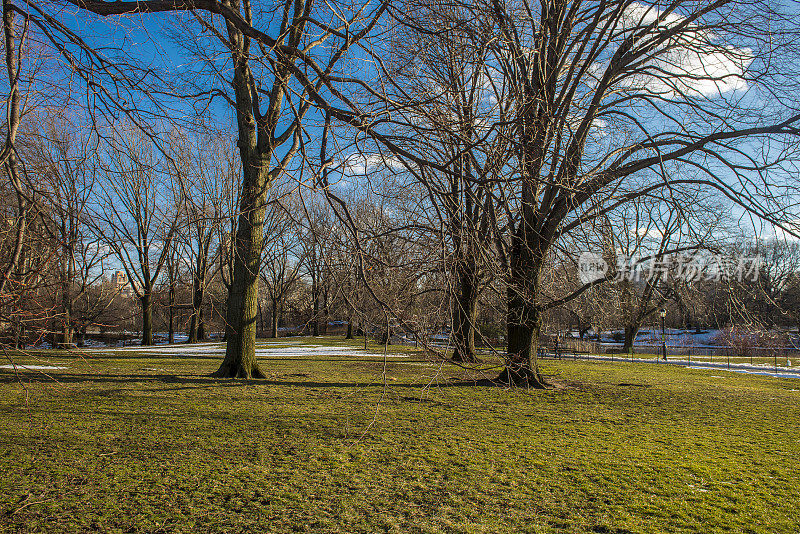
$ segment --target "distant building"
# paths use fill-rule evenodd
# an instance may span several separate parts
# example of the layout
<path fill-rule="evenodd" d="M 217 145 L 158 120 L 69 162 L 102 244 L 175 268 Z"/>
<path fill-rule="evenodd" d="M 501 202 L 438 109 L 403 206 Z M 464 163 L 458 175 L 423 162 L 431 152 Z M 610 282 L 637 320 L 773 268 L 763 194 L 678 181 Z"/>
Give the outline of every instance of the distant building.
<path fill-rule="evenodd" d="M 116 271 L 113 276 L 112 280 L 115 288 L 117 291 L 121 291 L 127 284 L 127 281 L 123 272 L 121 271 Z"/>
<path fill-rule="evenodd" d="M 119 293 L 125 297 L 130 297 L 133 295 L 133 291 L 127 277 L 123 271 L 119 270 L 114 273 L 112 278 L 112 282 L 115 292 Z"/>

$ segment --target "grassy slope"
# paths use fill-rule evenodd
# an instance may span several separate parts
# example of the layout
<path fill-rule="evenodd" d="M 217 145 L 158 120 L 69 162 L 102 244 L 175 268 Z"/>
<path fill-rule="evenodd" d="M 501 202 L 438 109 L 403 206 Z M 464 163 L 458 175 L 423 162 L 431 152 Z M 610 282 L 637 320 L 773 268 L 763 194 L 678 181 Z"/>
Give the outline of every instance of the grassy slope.
<path fill-rule="evenodd" d="M 57 383 L 37 373 L 24 373 L 25 390 L 10 371 L 0 371 L 0 531 L 124 531 L 497 532 L 797 532 L 800 526 L 800 381 L 723 372 L 691 371 L 671 366 L 577 362 L 545 362 L 544 371 L 571 385 L 565 389 L 528 393 L 474 384 L 474 375 L 452 366 L 427 365 L 418 357 L 388 361 L 386 394 L 381 382 L 382 361 L 338 356 L 263 360 L 271 380 L 255 382 L 207 379 L 220 357 L 167 358 L 133 351 L 88 359 L 52 352 L 48 361 L 70 367 L 52 374 Z"/>

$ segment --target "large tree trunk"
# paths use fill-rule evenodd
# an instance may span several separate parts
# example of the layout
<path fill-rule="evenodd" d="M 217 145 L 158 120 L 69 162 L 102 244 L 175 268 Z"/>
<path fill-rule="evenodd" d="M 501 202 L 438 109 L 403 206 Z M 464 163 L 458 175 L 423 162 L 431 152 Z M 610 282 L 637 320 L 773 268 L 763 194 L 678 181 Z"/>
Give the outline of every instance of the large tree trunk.
<path fill-rule="evenodd" d="M 474 269 L 468 266 L 463 266 L 460 270 L 457 296 L 453 312 L 453 332 L 454 352 L 452 357 L 453 361 L 476 363 L 480 361 L 477 357 L 475 351 L 475 327 L 477 319 L 477 309 L 478 295 L 477 282 Z"/>
<path fill-rule="evenodd" d="M 206 330 L 205 326 L 204 317 L 204 312 L 201 306 L 199 311 L 199 315 L 197 331 L 197 335 L 198 341 L 203 341 L 207 340 Z"/>
<path fill-rule="evenodd" d="M 187 343 L 195 343 L 204 339 L 204 331 L 202 313 L 202 308 L 204 297 L 204 291 L 203 289 L 204 281 L 195 278 L 193 286 L 192 309 L 192 316 L 191 314 Z"/>
<path fill-rule="evenodd" d="M 169 319 L 168 330 L 168 343 L 170 344 L 174 343 L 174 336 L 175 332 L 174 327 L 175 303 L 175 284 L 170 282 L 169 297 L 169 313 L 168 321 Z"/>
<path fill-rule="evenodd" d="M 323 291 L 322 314 L 322 319 L 321 323 L 319 327 L 320 335 L 327 335 L 328 326 L 329 320 L 329 312 L 328 291 L 327 286 Z"/>
<path fill-rule="evenodd" d="M 624 337 L 624 344 L 622 350 L 623 353 L 627 353 L 632 354 L 633 352 L 635 339 L 640 327 L 637 325 L 630 324 L 625 326 Z"/>
<path fill-rule="evenodd" d="M 540 374 L 538 366 L 538 352 L 540 340 L 541 315 L 538 309 L 511 286 L 508 291 L 507 340 L 508 345 L 505 370 L 500 374 L 497 380 L 503 383 L 516 386 L 539 388 L 544 387 L 545 383 Z"/>
<path fill-rule="evenodd" d="M 69 349 L 72 345 L 73 332 L 72 317 L 72 310 L 71 285 L 69 281 L 65 281 L 62 288 L 62 297 L 63 321 L 62 330 L 59 343 L 59 348 Z"/>
<path fill-rule="evenodd" d="M 271 316 L 271 321 L 270 338 L 278 338 L 278 330 L 279 308 L 279 300 L 274 298 L 270 300 L 272 305 Z"/>
<path fill-rule="evenodd" d="M 142 310 L 142 345 L 153 345 L 152 316 L 152 299 L 150 290 L 146 289 L 140 299 Z"/>
<path fill-rule="evenodd" d="M 317 289 L 312 290 L 313 295 L 312 316 L 312 335 L 316 337 L 320 335 L 319 320 L 319 290 Z"/>
<path fill-rule="evenodd" d="M 198 325 L 197 324 L 197 319 L 196 310 L 193 310 L 192 314 L 190 318 L 190 322 L 189 326 L 188 333 L 187 343 L 192 344 L 190 343 L 195 343 L 198 341 L 197 330 Z"/>
<path fill-rule="evenodd" d="M 248 62 L 249 41 L 229 22 L 227 26 L 231 43 L 237 45 L 232 51 L 234 78 L 232 84 L 235 96 L 240 155 L 243 177 L 235 242 L 233 278 L 229 292 L 226 315 L 226 332 L 227 340 L 226 355 L 215 376 L 222 377 L 265 378 L 255 359 L 256 325 L 258 306 L 258 276 L 264 237 L 263 232 L 267 193 L 271 184 L 272 175 L 269 169 L 275 148 L 276 128 L 280 122 L 282 105 L 290 76 L 288 65 L 279 65 L 268 94 L 267 112 L 262 113 L 259 108 L 257 84 Z M 296 150 L 296 144 L 283 156 L 282 163 Z M 281 172 L 285 165 L 274 168 L 274 172 Z"/>
<path fill-rule="evenodd" d="M 348 321 L 347 325 L 347 329 L 345 339 L 353 339 L 353 321 L 352 316 Z"/>
<path fill-rule="evenodd" d="M 265 212 L 265 199 L 268 186 L 268 172 L 257 156 L 248 152 L 246 144 L 240 139 L 240 145 L 244 167 L 244 177 L 241 198 L 241 206 L 236 237 L 233 279 L 228 298 L 226 318 L 227 324 L 226 332 L 227 338 L 226 356 L 214 377 L 265 378 L 255 359 L 256 325 L 258 306 L 258 278 L 263 240 L 263 224 Z M 264 165 L 270 160 L 266 159 Z"/>
<path fill-rule="evenodd" d="M 532 243 L 531 235 L 526 235 L 523 221 L 519 230 L 522 234 L 513 236 L 510 262 L 511 268 L 507 294 L 507 345 L 506 367 L 497 380 L 513 386 L 543 388 L 546 384 L 540 374 L 538 366 L 538 352 L 540 340 L 541 312 L 537 305 L 538 292 L 545 253 L 543 247 Z"/>

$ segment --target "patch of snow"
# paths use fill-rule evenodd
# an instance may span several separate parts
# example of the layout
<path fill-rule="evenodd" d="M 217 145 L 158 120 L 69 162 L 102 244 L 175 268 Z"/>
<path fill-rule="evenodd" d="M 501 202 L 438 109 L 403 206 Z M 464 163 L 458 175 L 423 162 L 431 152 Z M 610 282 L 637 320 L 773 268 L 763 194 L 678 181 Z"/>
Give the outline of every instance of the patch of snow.
<path fill-rule="evenodd" d="M 0 369 L 23 370 L 61 370 L 68 368 L 63 366 L 39 365 L 26 365 L 18 364 L 14 365 L 10 364 L 6 364 L 4 365 L 0 365 Z"/>
<path fill-rule="evenodd" d="M 739 372 L 751 374 L 760 374 L 779 377 L 800 379 L 800 369 L 793 369 L 782 366 L 777 367 L 769 364 L 760 364 L 716 362 L 699 362 L 680 359 L 671 359 L 664 361 L 656 356 L 652 358 L 636 358 L 632 359 L 626 355 L 590 355 L 582 354 L 576 359 L 581 360 L 617 362 L 622 363 L 636 363 L 662 365 L 675 365 L 698 370 L 721 370 Z M 572 356 L 565 354 L 559 359 L 570 360 Z M 553 354 L 548 354 L 548 358 L 554 358 Z M 718 378 L 722 377 L 712 376 Z"/>
<path fill-rule="evenodd" d="M 729 371 L 748 374 L 768 376 L 780 378 L 789 378 L 800 379 L 800 372 L 777 372 L 765 370 L 744 369 L 736 368 L 732 365 Z M 691 366 L 687 366 L 688 369 L 699 370 L 710 370 L 714 368 L 704 367 L 706 366 Z"/>
<path fill-rule="evenodd" d="M 719 335 L 721 331 L 717 329 L 702 330 L 699 334 L 693 329 L 679 329 L 667 328 L 665 331 L 665 340 L 668 346 L 673 347 L 678 347 L 715 346 L 710 343 Z M 643 328 L 638 332 L 633 345 L 660 345 L 661 341 L 661 332 L 660 328 Z M 624 330 L 615 330 L 610 332 L 603 332 L 600 341 L 601 343 L 620 344 L 624 334 Z M 590 330 L 587 336 L 587 340 L 594 340 L 594 332 Z M 578 333 L 572 332 L 571 337 L 578 337 Z"/>
<path fill-rule="evenodd" d="M 256 356 L 267 357 L 290 357 L 314 355 L 339 356 L 353 356 L 379 358 L 383 358 L 384 353 L 373 353 L 347 347 L 336 347 L 328 346 L 306 345 L 308 346 L 275 348 L 256 349 Z M 407 354 L 396 354 L 388 353 L 384 355 L 388 358 L 408 358 Z"/>
<path fill-rule="evenodd" d="M 85 347 L 106 347 L 107 343 L 104 342 L 91 339 L 86 339 L 83 343 L 84 348 Z"/>
<path fill-rule="evenodd" d="M 224 353 L 225 344 L 219 343 L 199 343 L 201 344 L 183 345 L 174 344 L 172 345 L 165 345 L 143 346 L 137 345 L 114 348 L 92 350 L 86 352 L 103 353 L 129 352 L 131 351 L 136 352 L 153 353 L 165 355 L 184 354 L 196 354 L 201 353 L 203 354 Z"/>

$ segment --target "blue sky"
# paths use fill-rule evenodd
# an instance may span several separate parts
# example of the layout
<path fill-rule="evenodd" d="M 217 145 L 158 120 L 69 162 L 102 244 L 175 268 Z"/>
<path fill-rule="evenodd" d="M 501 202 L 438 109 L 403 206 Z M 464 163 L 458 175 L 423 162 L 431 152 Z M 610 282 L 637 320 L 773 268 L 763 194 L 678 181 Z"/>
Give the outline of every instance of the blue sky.
<path fill-rule="evenodd" d="M 62 13 L 62 19 L 99 51 L 112 59 L 136 60 L 137 63 L 168 75 L 184 75 L 188 71 L 193 72 L 198 66 L 193 60 L 186 55 L 183 49 L 167 37 L 168 30 L 178 17 L 185 18 L 190 16 L 186 13 L 174 14 L 150 14 L 139 16 L 100 18 L 90 14 L 81 13 L 77 15 Z M 232 111 L 222 99 L 217 99 L 211 109 L 213 120 L 221 129 L 229 129 L 235 136 L 235 127 Z M 177 118 L 180 114 L 191 115 L 193 103 L 174 99 L 158 98 L 159 102 L 166 103 Z M 148 95 L 140 94 L 136 97 L 143 109 L 152 109 L 152 103 L 148 101 Z M 212 79 L 199 76 L 192 81 L 201 86 L 209 86 L 215 83 Z M 312 114 L 309 119 L 311 137 L 321 132 L 312 125 L 320 118 Z M 745 224 L 750 225 L 749 217 L 741 219 Z M 316 149 L 312 149 L 312 154 L 317 155 Z M 767 227 L 766 232 L 771 232 L 771 227 Z M 270 22 L 265 20 L 267 26 Z"/>

